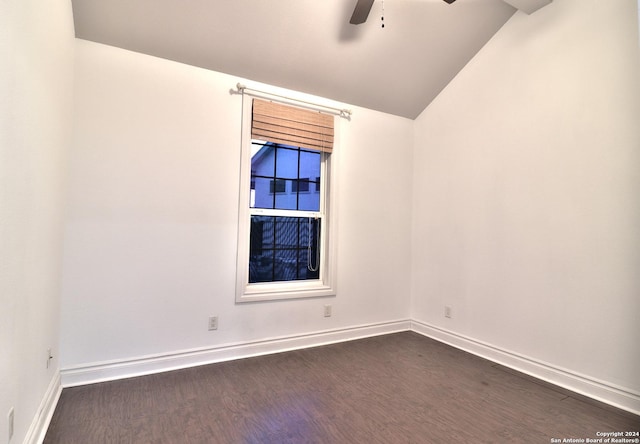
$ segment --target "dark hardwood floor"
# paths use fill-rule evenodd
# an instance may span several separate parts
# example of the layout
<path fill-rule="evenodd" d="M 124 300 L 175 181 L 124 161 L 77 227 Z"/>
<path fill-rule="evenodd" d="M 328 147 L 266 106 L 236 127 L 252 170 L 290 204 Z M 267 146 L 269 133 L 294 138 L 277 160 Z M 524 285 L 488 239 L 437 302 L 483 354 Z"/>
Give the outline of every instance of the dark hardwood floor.
<path fill-rule="evenodd" d="M 45 439 L 46 443 L 328 443 L 551 443 L 553 438 L 598 438 L 597 432 L 640 431 L 640 417 L 596 402 L 411 332 L 394 334 L 320 347 L 210 365 L 153 375 L 66 389 L 62 393 Z"/>

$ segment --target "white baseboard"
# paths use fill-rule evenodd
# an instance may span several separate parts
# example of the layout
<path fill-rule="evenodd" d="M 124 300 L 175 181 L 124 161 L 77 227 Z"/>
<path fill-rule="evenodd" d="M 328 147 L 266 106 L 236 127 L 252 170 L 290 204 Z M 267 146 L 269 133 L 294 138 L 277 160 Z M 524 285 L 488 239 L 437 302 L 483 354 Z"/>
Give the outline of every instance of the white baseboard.
<path fill-rule="evenodd" d="M 457 348 L 529 375 L 544 381 L 635 414 L 640 416 L 640 394 L 630 389 L 618 386 L 565 369 L 486 343 L 420 321 L 412 320 L 410 330 Z"/>
<path fill-rule="evenodd" d="M 60 373 L 56 371 L 42 400 L 37 413 L 34 417 L 23 442 L 25 444 L 41 444 L 44 440 L 48 428 L 60 396 L 62 389 Z"/>
<path fill-rule="evenodd" d="M 62 387 L 69 387 L 151 374 L 225 361 L 306 348 L 409 330 L 412 322 L 406 319 L 395 321 L 365 325 L 292 336 L 275 338 L 249 342 L 229 344 L 206 348 L 187 350 L 166 354 L 140 357 L 132 359 L 98 363 L 71 368 L 66 368 L 61 370 Z"/>
<path fill-rule="evenodd" d="M 423 335 L 558 386 L 635 414 L 640 416 L 640 395 L 632 390 L 605 382 L 468 337 L 420 321 L 407 319 L 285 337 L 281 337 L 241 343 L 227 344 L 206 348 L 185 350 L 167 354 L 146 356 L 125 360 L 95 363 L 61 370 L 57 386 L 69 387 L 151 374 L 225 361 L 324 345 L 409 330 Z M 49 395 L 48 397 L 58 400 L 55 396 Z M 35 441 L 24 441 L 30 443 Z"/>

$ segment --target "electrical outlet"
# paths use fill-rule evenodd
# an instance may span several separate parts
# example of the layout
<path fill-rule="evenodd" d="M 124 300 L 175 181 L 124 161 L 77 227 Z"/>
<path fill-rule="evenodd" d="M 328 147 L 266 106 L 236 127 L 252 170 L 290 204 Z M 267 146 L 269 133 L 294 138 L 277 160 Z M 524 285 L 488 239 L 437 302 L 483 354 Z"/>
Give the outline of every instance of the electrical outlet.
<path fill-rule="evenodd" d="M 451 318 L 452 316 L 452 311 L 451 307 L 447 306 L 445 306 L 444 311 L 444 316 L 447 318 Z"/>
<path fill-rule="evenodd" d="M 209 331 L 218 329 L 218 317 L 216 316 L 210 316 L 208 322 L 208 329 Z"/>
<path fill-rule="evenodd" d="M 324 317 L 331 317 L 332 313 L 332 306 L 328 304 L 326 305 L 324 305 Z"/>
<path fill-rule="evenodd" d="M 8 440 L 10 441 L 14 433 L 14 409 L 15 408 L 11 407 L 8 414 Z"/>

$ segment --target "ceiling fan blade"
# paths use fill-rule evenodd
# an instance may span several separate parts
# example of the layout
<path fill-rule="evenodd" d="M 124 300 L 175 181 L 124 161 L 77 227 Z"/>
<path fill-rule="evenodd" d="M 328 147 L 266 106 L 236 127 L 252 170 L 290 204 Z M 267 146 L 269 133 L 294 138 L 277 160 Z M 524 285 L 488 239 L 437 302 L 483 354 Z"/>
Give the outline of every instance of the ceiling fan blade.
<path fill-rule="evenodd" d="M 358 0 L 351 18 L 350 21 L 351 24 L 361 24 L 366 22 L 368 16 L 374 2 L 374 0 Z"/>

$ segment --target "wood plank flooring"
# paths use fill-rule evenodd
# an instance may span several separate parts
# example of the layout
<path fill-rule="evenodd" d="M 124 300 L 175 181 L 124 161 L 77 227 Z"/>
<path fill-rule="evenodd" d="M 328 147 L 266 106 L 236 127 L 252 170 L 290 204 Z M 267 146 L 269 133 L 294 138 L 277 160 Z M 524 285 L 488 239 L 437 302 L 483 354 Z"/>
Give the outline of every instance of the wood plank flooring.
<path fill-rule="evenodd" d="M 309 349 L 215 364 L 154 375 L 64 389 L 45 438 L 45 444 L 150 443 L 510 443 L 551 443 L 553 438 L 597 438 L 596 432 L 640 431 L 640 417 L 601 404 L 411 332 L 393 334 Z"/>

